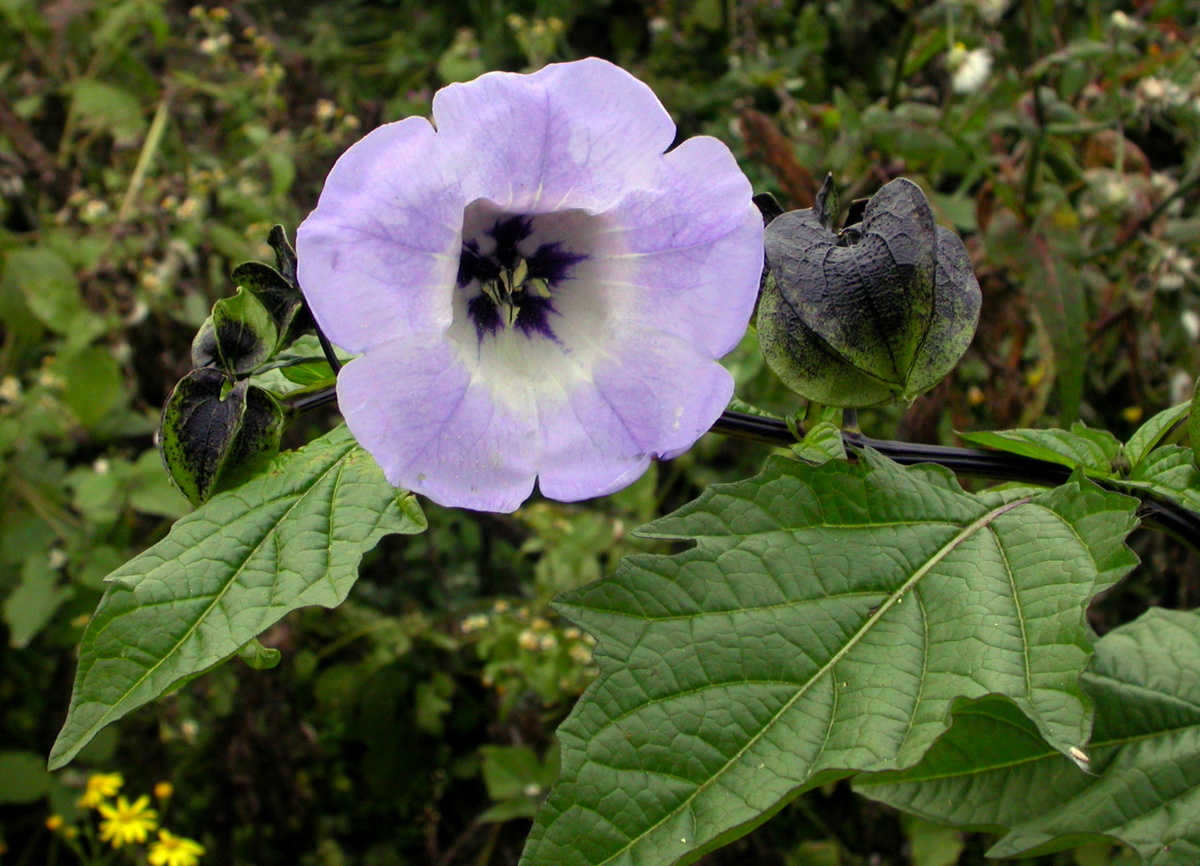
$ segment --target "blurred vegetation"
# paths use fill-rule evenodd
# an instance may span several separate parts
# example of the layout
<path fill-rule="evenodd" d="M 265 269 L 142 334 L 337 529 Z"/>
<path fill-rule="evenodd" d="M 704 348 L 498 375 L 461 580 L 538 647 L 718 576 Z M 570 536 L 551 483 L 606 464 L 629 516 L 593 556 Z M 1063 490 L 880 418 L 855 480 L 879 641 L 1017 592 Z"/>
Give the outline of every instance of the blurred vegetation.
<path fill-rule="evenodd" d="M 826 171 L 840 183 L 844 206 L 902 174 L 926 188 L 940 221 L 964 235 L 985 294 L 977 341 L 952 377 L 913 405 L 862 413 L 868 433 L 917 441 L 952 441 L 954 430 L 1065 424 L 1077 419 L 1127 435 L 1141 418 L 1189 396 L 1200 359 L 1200 10 L 1191 2 L 829 0 L 514 0 L 247 2 L 212 7 L 157 0 L 0 0 L 0 862 L 74 862 L 56 814 L 83 827 L 78 800 L 90 773 L 121 772 L 133 794 L 170 782 L 169 826 L 206 846 L 206 864 L 515 864 L 531 815 L 556 774 L 552 732 L 592 676 L 590 639 L 553 614 L 551 596 L 600 576 L 624 553 L 648 548 L 631 530 L 711 483 L 752 473 L 765 450 L 712 437 L 620 494 L 578 507 L 535 501 L 511 517 L 429 509 L 431 531 L 417 538 L 389 539 L 367 559 L 351 601 L 335 611 L 306 610 L 262 636 L 284 659 L 273 671 L 230 662 L 105 732 L 67 772 L 46 775 L 43 758 L 65 713 L 77 642 L 108 572 L 161 537 L 189 505 L 167 482 L 152 441 L 159 406 L 189 366 L 189 342 L 239 261 L 271 258 L 264 241 L 273 222 L 294 228 L 313 205 L 328 167 L 367 128 L 428 109 L 437 87 L 493 69 L 522 70 L 593 54 L 610 58 L 648 82 L 675 116 L 682 137 L 710 133 L 730 143 L 757 189 L 773 191 L 787 207 L 806 207 Z M 989 837 L 954 833 L 898 816 L 837 786 L 806 795 L 750 836 L 704 862 L 781 864 L 980 864 Z M 1200 592 L 1196 560 L 1167 539 L 1137 538 L 1147 567 L 1095 607 L 1093 621 L 1102 632 L 1152 604 L 1192 608 Z M 795 410 L 748 340 L 729 360 L 743 398 L 778 410 Z M 1121 852 L 1094 848 L 1042 859 L 1047 864 L 1131 862 Z M 303 419 L 285 440 L 294 446 L 334 422 L 331 412 Z"/>

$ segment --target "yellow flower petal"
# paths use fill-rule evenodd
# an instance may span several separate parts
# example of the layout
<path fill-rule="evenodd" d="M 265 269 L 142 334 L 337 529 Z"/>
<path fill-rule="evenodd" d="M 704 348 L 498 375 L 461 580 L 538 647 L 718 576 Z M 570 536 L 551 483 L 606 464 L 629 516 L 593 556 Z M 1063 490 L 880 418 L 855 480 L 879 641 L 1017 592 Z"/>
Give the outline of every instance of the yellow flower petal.
<path fill-rule="evenodd" d="M 95 774 L 87 779 L 85 791 L 78 801 L 78 805 L 84 808 L 97 808 L 104 801 L 116 795 L 124 783 L 123 777 L 119 772 L 109 774 Z"/>
<path fill-rule="evenodd" d="M 203 846 L 193 840 L 177 836 L 164 829 L 158 831 L 159 840 L 151 844 L 148 855 L 149 866 L 197 866 L 199 859 L 205 852 Z"/>
<path fill-rule="evenodd" d="M 149 796 L 143 795 L 132 804 L 123 796 L 118 798 L 115 806 L 107 803 L 100 804 L 98 808 L 104 819 L 100 823 L 100 840 L 111 844 L 113 848 L 118 848 L 125 844 L 144 843 L 150 834 L 157 826 L 157 812 L 149 807 Z"/>

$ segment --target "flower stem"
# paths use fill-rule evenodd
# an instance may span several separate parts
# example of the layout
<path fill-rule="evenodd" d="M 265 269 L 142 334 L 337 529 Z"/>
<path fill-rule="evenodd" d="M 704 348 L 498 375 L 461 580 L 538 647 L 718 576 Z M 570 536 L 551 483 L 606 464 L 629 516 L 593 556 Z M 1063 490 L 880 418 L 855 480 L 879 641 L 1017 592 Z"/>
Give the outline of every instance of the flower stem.
<path fill-rule="evenodd" d="M 321 347 L 326 359 L 335 375 L 341 370 L 342 364 L 338 358 L 332 345 L 324 334 L 319 325 L 314 323 L 314 328 Z"/>
<path fill-rule="evenodd" d="M 324 389 L 312 391 L 307 390 L 293 397 L 287 396 L 281 397 L 281 403 L 296 416 L 332 404 L 336 402 L 336 389 L 333 385 Z"/>

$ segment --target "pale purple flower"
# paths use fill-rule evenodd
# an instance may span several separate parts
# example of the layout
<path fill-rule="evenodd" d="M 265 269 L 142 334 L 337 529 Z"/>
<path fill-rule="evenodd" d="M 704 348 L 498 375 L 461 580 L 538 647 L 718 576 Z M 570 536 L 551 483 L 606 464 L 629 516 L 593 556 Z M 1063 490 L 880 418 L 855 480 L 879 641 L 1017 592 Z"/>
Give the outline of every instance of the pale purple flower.
<path fill-rule="evenodd" d="M 381 127 L 350 148 L 331 170 L 317 207 L 298 231 L 299 279 L 315 317 L 332 342 L 359 356 L 341 371 L 337 384 L 340 408 L 355 438 L 375 457 L 390 481 L 447 505 L 494 511 L 513 511 L 530 495 L 536 478 L 545 496 L 568 502 L 611 493 L 639 478 L 654 457 L 673 456 L 689 448 L 722 412 L 732 392 L 732 378 L 715 360 L 730 351 L 743 335 L 754 304 L 763 257 L 762 224 L 746 180 L 726 146 L 711 137 L 692 138 L 669 152 L 676 127 L 648 87 L 609 62 L 590 59 L 547 67 L 531 75 L 494 73 L 440 90 L 433 100 L 434 123 L 415 117 Z"/>

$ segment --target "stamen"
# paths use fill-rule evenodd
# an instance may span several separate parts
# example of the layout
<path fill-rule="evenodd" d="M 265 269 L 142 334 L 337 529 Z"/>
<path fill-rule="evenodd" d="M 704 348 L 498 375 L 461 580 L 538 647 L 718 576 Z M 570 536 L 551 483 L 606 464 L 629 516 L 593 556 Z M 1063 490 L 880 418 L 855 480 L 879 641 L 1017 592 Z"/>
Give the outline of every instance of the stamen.
<path fill-rule="evenodd" d="M 480 341 L 499 330 L 519 330 L 528 337 L 541 336 L 554 340 L 550 317 L 558 314 L 555 303 L 560 283 L 572 278 L 571 269 L 589 256 L 567 250 L 559 240 L 536 243 L 527 241 L 533 234 L 533 217 L 501 214 L 467 222 L 492 222 L 491 228 L 483 228 L 481 236 L 465 236 L 459 265 L 458 284 L 469 294 L 478 293 L 468 299 L 468 314 L 473 321 Z"/>
<path fill-rule="evenodd" d="M 521 293 L 526 293 L 532 298 L 549 299 L 551 295 L 549 280 L 543 278 L 530 276 L 530 265 L 524 257 L 518 257 L 512 268 L 501 268 L 496 278 L 481 282 L 482 290 L 497 308 L 506 329 L 510 329 L 514 327 L 519 317 L 521 306 L 519 302 Z"/>
<path fill-rule="evenodd" d="M 482 290 L 497 307 L 506 306 L 511 295 L 511 291 L 507 290 L 502 292 L 501 287 L 501 283 L 503 279 L 503 274 L 499 280 L 489 280 L 482 283 Z"/>
<path fill-rule="evenodd" d="M 529 266 L 528 262 L 524 257 L 520 257 L 511 272 L 511 281 L 515 291 L 521 288 L 526 281 L 529 275 Z"/>

